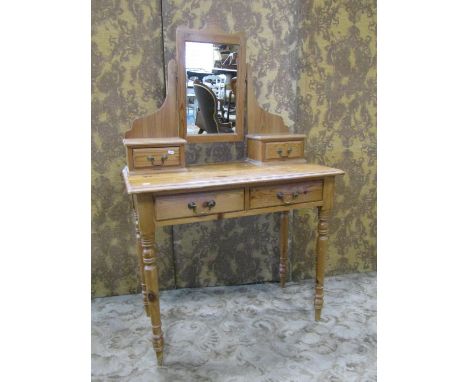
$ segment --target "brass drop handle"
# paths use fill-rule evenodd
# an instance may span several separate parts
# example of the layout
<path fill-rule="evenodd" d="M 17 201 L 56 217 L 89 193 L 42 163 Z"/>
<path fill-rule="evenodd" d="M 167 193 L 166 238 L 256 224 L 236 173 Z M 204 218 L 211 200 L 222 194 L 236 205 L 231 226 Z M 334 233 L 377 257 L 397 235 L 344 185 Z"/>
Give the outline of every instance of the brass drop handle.
<path fill-rule="evenodd" d="M 285 205 L 291 204 L 291 201 L 285 201 L 284 197 L 284 193 L 282 192 L 278 192 L 277 194 L 277 198 L 281 200 Z M 292 193 L 292 199 L 296 199 L 299 195 L 299 193 L 300 192 L 296 191 Z"/>
<path fill-rule="evenodd" d="M 163 163 L 164 165 L 164 163 L 168 158 L 168 154 L 163 154 L 161 158 L 162 165 Z"/>
<path fill-rule="evenodd" d="M 196 209 L 197 207 L 196 202 L 192 202 L 188 203 L 188 208 L 192 210 L 193 210 L 194 213 L 196 213 Z"/>
<path fill-rule="evenodd" d="M 278 192 L 277 194 L 277 198 L 281 200 L 284 204 L 289 205 L 287 204 L 291 204 L 291 202 L 288 202 L 284 200 L 284 193 L 282 192 Z"/>
<path fill-rule="evenodd" d="M 216 204 L 215 200 L 210 200 L 206 202 L 206 208 L 207 206 L 210 211 L 212 207 L 213 209 L 216 205 Z"/>
<path fill-rule="evenodd" d="M 146 159 L 151 162 L 152 165 L 154 165 L 155 157 L 153 156 L 147 156 Z"/>
<path fill-rule="evenodd" d="M 283 150 L 282 148 L 278 148 L 277 150 L 277 154 L 281 157 L 283 157 Z M 289 155 L 292 151 L 293 150 L 290 146 L 287 150 L 287 155 L 286 153 L 285 157 L 289 156 Z"/>

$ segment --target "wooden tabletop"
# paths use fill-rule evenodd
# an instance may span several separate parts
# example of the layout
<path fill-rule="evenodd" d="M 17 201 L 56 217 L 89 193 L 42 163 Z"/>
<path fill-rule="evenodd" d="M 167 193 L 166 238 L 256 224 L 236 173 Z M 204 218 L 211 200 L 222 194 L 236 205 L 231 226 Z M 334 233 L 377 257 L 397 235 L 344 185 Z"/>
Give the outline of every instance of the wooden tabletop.
<path fill-rule="evenodd" d="M 226 163 L 189 166 L 185 171 L 157 173 L 135 174 L 129 175 L 127 166 L 122 170 L 128 193 L 161 192 L 184 190 L 217 188 L 221 186 L 242 185 L 262 183 L 271 183 L 277 181 L 307 179 L 345 174 L 342 170 L 319 165 L 306 163 L 294 164 L 293 163 L 256 165 L 249 162 L 232 162 Z"/>
<path fill-rule="evenodd" d="M 279 140 L 283 141 L 298 140 L 306 138 L 306 134 L 285 134 L 281 133 L 283 134 L 247 134 L 246 137 L 250 139 L 268 141 L 274 141 Z"/>

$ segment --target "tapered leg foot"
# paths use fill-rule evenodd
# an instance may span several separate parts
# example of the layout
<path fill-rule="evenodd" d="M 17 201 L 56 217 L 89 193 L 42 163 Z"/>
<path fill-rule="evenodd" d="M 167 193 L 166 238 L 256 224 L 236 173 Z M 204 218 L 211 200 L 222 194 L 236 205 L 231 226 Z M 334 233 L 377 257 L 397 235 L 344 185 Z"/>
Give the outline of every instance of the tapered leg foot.
<path fill-rule="evenodd" d="M 162 352 L 158 352 L 156 353 L 157 359 L 157 363 L 159 367 L 162 367 L 163 365 L 163 352 L 161 351 Z"/>
<path fill-rule="evenodd" d="M 315 310 L 315 320 L 320 321 L 323 304 L 323 287 L 316 285 L 315 294 L 314 306 Z"/>
<path fill-rule="evenodd" d="M 316 281 L 315 296 L 314 304 L 315 312 L 315 320 L 318 321 L 320 320 L 322 308 L 323 306 L 323 288 L 320 284 L 318 280 Z"/>
<path fill-rule="evenodd" d="M 159 290 L 158 271 L 155 248 L 155 241 L 154 239 L 155 231 L 153 211 L 154 210 L 153 201 L 151 195 L 143 194 L 137 196 L 137 206 L 141 239 L 142 253 L 144 268 L 144 278 L 146 286 L 146 296 L 148 303 L 148 309 L 152 326 L 152 338 L 153 346 L 158 361 L 158 365 L 162 365 L 162 358 L 164 342 L 161 324 Z"/>
<path fill-rule="evenodd" d="M 321 317 L 321 309 L 315 309 L 315 321 L 320 321 Z"/>
<path fill-rule="evenodd" d="M 144 260 L 142 250 L 141 236 L 140 231 L 138 214 L 135 207 L 133 207 L 133 212 L 135 224 L 136 244 L 136 250 L 139 262 L 141 287 L 142 291 L 143 303 L 145 311 L 147 317 L 150 317 L 147 295 L 146 285 L 144 271 Z M 134 204 L 136 202 L 132 200 Z"/>
<path fill-rule="evenodd" d="M 164 341 L 163 334 L 161 329 L 161 325 L 153 325 L 152 327 L 153 335 L 152 339 L 153 345 L 154 350 L 156 354 L 158 365 L 158 366 L 162 366 L 163 364 L 163 357 Z"/>
<path fill-rule="evenodd" d="M 289 211 L 282 211 L 280 219 L 280 257 L 279 268 L 280 284 L 281 288 L 284 288 L 287 277 L 287 267 L 288 255 L 287 251 L 288 239 L 288 225 Z"/>
<path fill-rule="evenodd" d="M 324 290 L 323 286 L 324 284 L 325 262 L 328 239 L 328 230 L 329 210 L 324 209 L 323 207 L 319 207 L 318 210 L 319 214 L 318 219 L 318 229 L 317 246 L 316 250 L 317 254 L 316 271 L 315 298 L 314 302 L 315 312 L 315 319 L 316 321 L 320 320 L 324 299 Z"/>

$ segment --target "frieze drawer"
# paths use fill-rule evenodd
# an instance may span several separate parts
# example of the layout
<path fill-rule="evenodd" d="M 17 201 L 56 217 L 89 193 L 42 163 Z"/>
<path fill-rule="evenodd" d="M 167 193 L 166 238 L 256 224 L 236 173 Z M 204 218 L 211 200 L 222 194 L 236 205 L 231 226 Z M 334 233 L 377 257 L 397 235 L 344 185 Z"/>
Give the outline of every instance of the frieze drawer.
<path fill-rule="evenodd" d="M 161 196 L 156 198 L 155 206 L 156 210 L 156 220 L 163 220 L 192 217 L 245 210 L 244 209 L 244 189 L 238 189 L 234 190 L 184 194 L 169 196 Z"/>
<path fill-rule="evenodd" d="M 323 188 L 323 180 L 316 180 L 318 181 L 313 181 L 298 183 L 291 183 L 282 185 L 278 185 L 255 187 L 250 188 L 250 209 L 277 206 L 311 202 L 322 200 Z"/>
<path fill-rule="evenodd" d="M 133 165 L 135 169 L 148 168 L 154 168 L 170 166 L 180 166 L 180 156 L 179 147 L 158 147 L 156 148 L 145 148 L 133 149 Z"/>

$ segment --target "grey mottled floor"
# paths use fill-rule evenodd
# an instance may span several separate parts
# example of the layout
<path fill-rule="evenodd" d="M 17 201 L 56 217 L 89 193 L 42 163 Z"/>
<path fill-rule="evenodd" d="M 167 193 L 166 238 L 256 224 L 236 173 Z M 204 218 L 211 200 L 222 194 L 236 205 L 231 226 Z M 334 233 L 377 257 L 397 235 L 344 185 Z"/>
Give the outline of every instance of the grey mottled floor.
<path fill-rule="evenodd" d="M 95 299 L 92 303 L 92 373 L 93 381 L 215 381 L 231 382 L 238 381 L 280 382 L 291 381 L 376 381 L 376 276 L 374 272 L 325 278 L 325 305 L 320 323 L 313 320 L 313 282 L 289 283 L 283 291 L 276 283 L 243 286 L 172 290 L 161 293 L 161 306 L 165 339 L 165 367 L 157 369 L 150 338 L 150 322 L 143 312 L 141 295 L 134 295 Z"/>

